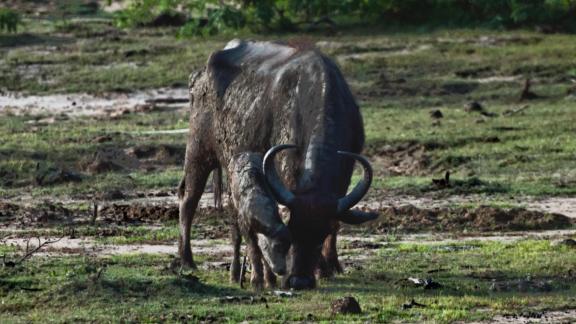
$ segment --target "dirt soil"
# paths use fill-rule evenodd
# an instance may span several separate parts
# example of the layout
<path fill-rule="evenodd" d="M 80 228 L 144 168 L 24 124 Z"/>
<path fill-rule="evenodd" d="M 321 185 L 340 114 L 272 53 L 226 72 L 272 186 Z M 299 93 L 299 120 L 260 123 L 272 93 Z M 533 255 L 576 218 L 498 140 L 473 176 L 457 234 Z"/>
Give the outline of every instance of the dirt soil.
<path fill-rule="evenodd" d="M 550 323 L 548 324 L 557 323 L 574 323 L 576 316 L 576 310 L 572 310 L 555 311 L 527 312 L 519 314 L 513 314 L 501 315 L 497 316 L 492 319 L 486 321 L 478 322 L 471 322 L 471 324 L 489 323 L 493 324 L 516 323 Z"/>
<path fill-rule="evenodd" d="M 431 162 L 430 157 L 425 146 L 421 144 L 408 142 L 394 145 L 388 145 L 376 146 L 367 148 L 367 153 L 372 159 L 372 163 L 377 167 L 377 176 L 404 175 L 420 175 L 428 173 Z"/>
<path fill-rule="evenodd" d="M 562 214 L 519 208 L 506 209 L 488 206 L 481 206 L 473 209 L 460 207 L 456 208 L 446 207 L 422 208 L 409 204 L 397 206 L 383 206 L 379 208 L 363 207 L 363 209 L 377 212 L 381 215 L 377 220 L 362 226 L 366 231 L 377 233 L 388 233 L 392 231 L 405 233 L 426 232 L 459 232 L 464 231 L 477 232 L 566 229 L 575 225 L 576 221 Z M 4 226 L 26 227 L 31 225 L 42 226 L 53 224 L 68 224 L 88 222 L 93 216 L 93 210 L 81 210 L 69 207 L 61 203 L 53 203 L 46 201 L 41 204 L 31 206 L 9 202 L 0 202 L 0 220 Z M 119 201 L 106 204 L 98 208 L 97 218 L 101 221 L 117 223 L 132 223 L 136 222 L 155 223 L 178 219 L 178 205 L 173 202 L 154 204 L 139 202 Z M 205 205 L 198 210 L 197 222 L 207 221 L 211 223 L 215 222 L 224 225 L 232 218 L 231 212 L 226 209 L 222 211 Z M 344 231 L 350 227 L 344 226 Z"/>
<path fill-rule="evenodd" d="M 164 88 L 137 92 L 128 94 L 122 93 L 108 93 L 100 95 L 78 94 L 64 94 L 36 96 L 32 95 L 28 96 L 20 93 L 0 93 L 0 115 L 8 114 L 15 115 L 44 116 L 64 116 L 68 117 L 91 116 L 117 117 L 123 114 L 138 112 L 146 112 L 157 109 L 161 102 L 163 108 L 183 108 L 187 107 L 188 90 L 184 88 Z"/>
<path fill-rule="evenodd" d="M 386 207 L 376 211 L 381 215 L 374 223 L 366 225 L 380 233 L 385 233 L 393 229 L 403 232 L 444 231 L 477 231 L 481 232 L 525 230 L 544 230 L 569 228 L 576 223 L 570 218 L 560 214 L 548 213 L 520 208 L 504 209 L 495 207 L 483 206 L 474 209 L 458 208 L 446 208 L 424 209 L 411 205 L 396 207 Z"/>

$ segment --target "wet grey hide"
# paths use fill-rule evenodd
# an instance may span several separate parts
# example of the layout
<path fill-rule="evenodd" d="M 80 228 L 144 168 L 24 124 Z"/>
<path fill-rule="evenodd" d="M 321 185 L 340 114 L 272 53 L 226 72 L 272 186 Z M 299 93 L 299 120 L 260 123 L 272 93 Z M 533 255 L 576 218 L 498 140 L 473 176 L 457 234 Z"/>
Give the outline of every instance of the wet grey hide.
<path fill-rule="evenodd" d="M 180 190 L 180 233 L 179 252 L 183 266 L 194 267 L 190 238 L 192 221 L 210 174 L 214 169 L 222 168 L 230 178 L 236 178 L 235 200 L 247 239 L 258 243 L 249 245 L 253 264 L 268 264 L 281 273 L 283 261 L 276 260 L 285 245 L 275 245 L 278 235 L 289 236 L 291 245 L 288 253 L 285 280 L 290 288 L 307 289 L 315 287 L 315 274 L 326 278 L 343 270 L 338 261 L 336 240 L 340 222 L 357 224 L 374 219 L 376 215 L 350 209 L 363 197 L 370 185 L 372 172 L 366 159 L 359 156 L 364 144 L 364 132 L 361 113 L 343 76 L 335 62 L 311 46 L 273 42 L 258 42 L 233 40 L 223 49 L 212 53 L 204 69 L 190 77 L 190 122 L 184 169 L 185 173 Z M 265 171 L 266 186 L 259 184 L 258 172 L 241 170 L 255 170 L 260 167 L 249 157 L 241 163 L 243 152 L 269 153 Z M 365 171 L 364 179 L 347 195 L 355 162 L 360 162 Z M 290 213 L 288 225 L 281 225 L 274 201 L 287 207 Z M 240 166 L 232 171 L 231 163 L 236 163 Z M 259 256 L 270 262 L 256 262 Z"/>

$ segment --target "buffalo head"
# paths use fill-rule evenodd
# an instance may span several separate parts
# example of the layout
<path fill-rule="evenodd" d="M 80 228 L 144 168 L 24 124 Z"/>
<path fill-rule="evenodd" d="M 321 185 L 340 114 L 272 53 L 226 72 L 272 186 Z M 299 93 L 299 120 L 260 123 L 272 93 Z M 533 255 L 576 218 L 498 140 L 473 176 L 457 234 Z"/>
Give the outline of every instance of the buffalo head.
<path fill-rule="evenodd" d="M 369 189 L 372 179 L 372 169 L 370 164 L 363 156 L 348 152 L 340 151 L 336 153 L 345 158 L 351 158 L 359 162 L 364 170 L 363 178 L 352 191 L 343 197 L 338 197 L 334 190 L 312 190 L 305 192 L 293 193 L 284 186 L 277 173 L 275 167 L 274 158 L 277 153 L 285 149 L 298 148 L 294 145 L 278 145 L 268 150 L 263 161 L 263 172 L 274 198 L 289 209 L 290 213 L 288 224 L 292 240 L 289 257 L 290 261 L 289 273 L 286 283 L 290 288 L 299 289 L 315 288 L 314 272 L 320 259 L 323 242 L 340 220 L 349 224 L 358 224 L 375 219 L 378 215 L 350 209 L 360 201 Z"/>

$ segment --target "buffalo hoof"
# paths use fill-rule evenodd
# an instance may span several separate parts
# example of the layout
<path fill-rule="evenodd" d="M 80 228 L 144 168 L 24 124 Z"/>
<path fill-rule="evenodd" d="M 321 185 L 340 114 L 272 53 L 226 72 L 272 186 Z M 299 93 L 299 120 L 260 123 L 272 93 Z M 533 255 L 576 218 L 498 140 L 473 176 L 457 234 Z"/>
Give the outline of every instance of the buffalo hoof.
<path fill-rule="evenodd" d="M 290 289 L 299 290 L 311 289 L 315 288 L 316 283 L 314 277 L 298 276 L 291 276 L 288 283 Z"/>
<path fill-rule="evenodd" d="M 264 287 L 264 281 L 262 277 L 255 277 L 251 278 L 251 286 L 254 291 L 262 291 Z"/>
<path fill-rule="evenodd" d="M 342 273 L 343 269 L 341 265 L 337 259 L 325 260 L 327 259 L 322 259 L 320 263 L 316 273 L 318 278 L 319 278 L 327 279 L 332 278 L 336 275 L 334 274 Z"/>

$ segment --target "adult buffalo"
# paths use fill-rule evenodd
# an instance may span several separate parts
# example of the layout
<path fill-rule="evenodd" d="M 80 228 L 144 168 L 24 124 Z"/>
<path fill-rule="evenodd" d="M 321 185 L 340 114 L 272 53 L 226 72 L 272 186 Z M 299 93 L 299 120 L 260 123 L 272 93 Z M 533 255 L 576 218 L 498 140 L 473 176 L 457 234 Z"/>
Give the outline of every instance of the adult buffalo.
<path fill-rule="evenodd" d="M 317 50 L 308 46 L 270 42 L 259 42 L 232 40 L 223 50 L 212 53 L 205 69 L 192 75 L 190 81 L 191 112 L 189 137 L 186 151 L 185 174 L 180 190 L 180 254 L 184 266 L 194 266 L 190 244 L 190 227 L 195 210 L 211 171 L 223 167 L 233 180 L 252 173 L 242 190 L 252 187 L 257 189 L 241 211 L 243 193 L 231 192 L 245 225 L 243 232 L 251 230 L 262 238 L 261 246 L 270 247 L 266 261 L 271 262 L 272 271 L 282 275 L 286 272 L 282 261 L 290 245 L 288 274 L 285 278 L 285 287 L 302 289 L 315 287 L 315 272 L 328 276 L 341 270 L 336 251 L 336 235 L 340 222 L 358 224 L 374 219 L 377 215 L 350 209 L 366 194 L 372 179 L 372 170 L 368 160 L 357 154 L 363 149 L 364 137 L 362 117 L 348 86 L 336 64 Z M 353 170 L 354 161 L 359 161 L 364 170 L 363 178 L 350 193 L 346 194 Z M 244 170 L 256 170 L 253 161 L 266 152 L 262 162 L 263 182 L 259 180 L 258 172 L 246 173 L 238 163 L 248 163 Z M 289 208 L 290 216 L 286 227 L 279 217 L 275 201 Z M 265 211 L 258 210 L 259 201 L 264 201 Z M 246 152 L 251 152 L 247 158 L 237 159 Z M 269 208 L 271 200 L 275 208 Z"/>

